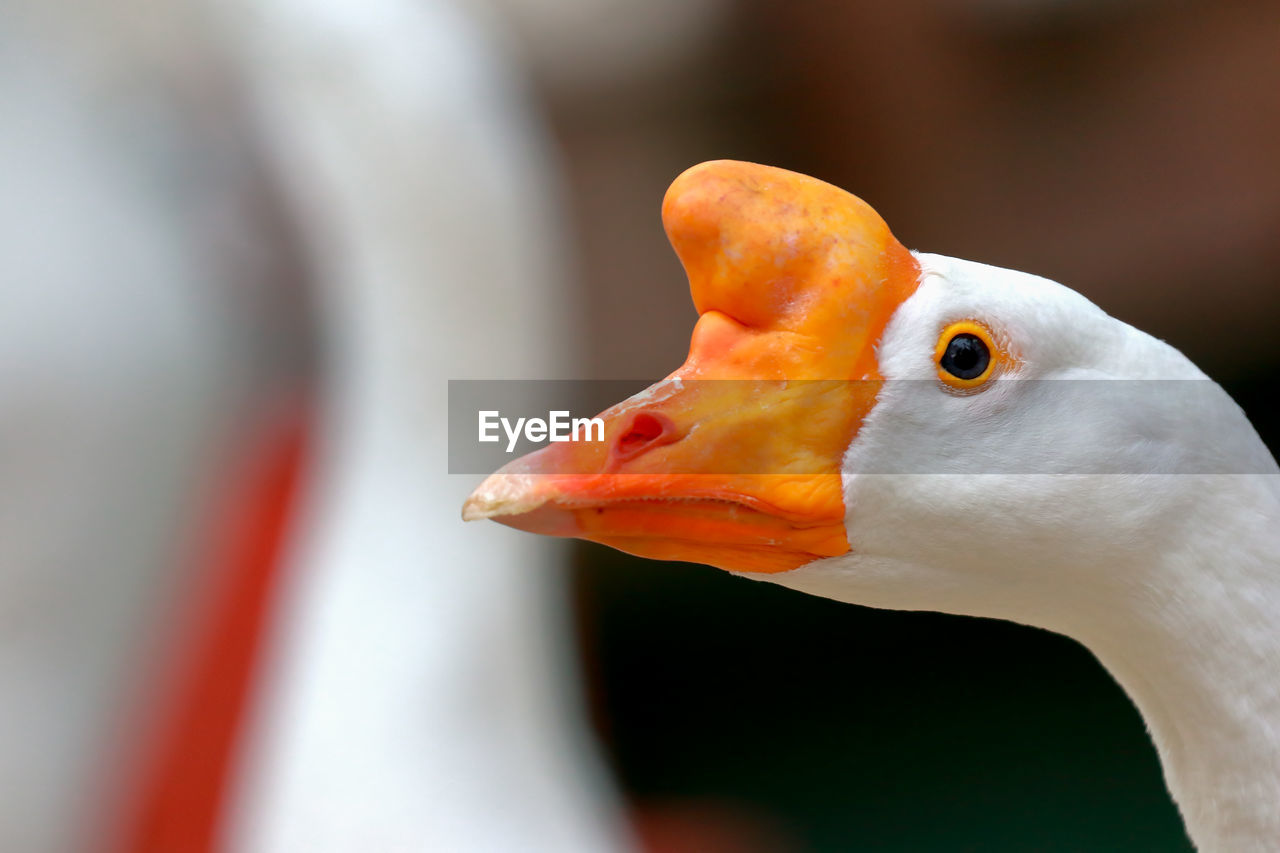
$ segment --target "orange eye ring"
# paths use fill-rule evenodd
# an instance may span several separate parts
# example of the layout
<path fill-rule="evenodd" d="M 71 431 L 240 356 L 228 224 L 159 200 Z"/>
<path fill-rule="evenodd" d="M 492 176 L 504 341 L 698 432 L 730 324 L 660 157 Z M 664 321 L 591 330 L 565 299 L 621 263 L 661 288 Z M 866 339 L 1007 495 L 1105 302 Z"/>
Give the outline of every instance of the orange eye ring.
<path fill-rule="evenodd" d="M 940 334 L 935 352 L 935 361 L 939 380 L 952 390 L 963 393 L 975 392 L 985 386 L 990 379 L 1009 362 L 1009 357 L 1006 351 L 998 345 L 992 332 L 985 326 L 975 321 L 965 320 L 949 324 Z"/>

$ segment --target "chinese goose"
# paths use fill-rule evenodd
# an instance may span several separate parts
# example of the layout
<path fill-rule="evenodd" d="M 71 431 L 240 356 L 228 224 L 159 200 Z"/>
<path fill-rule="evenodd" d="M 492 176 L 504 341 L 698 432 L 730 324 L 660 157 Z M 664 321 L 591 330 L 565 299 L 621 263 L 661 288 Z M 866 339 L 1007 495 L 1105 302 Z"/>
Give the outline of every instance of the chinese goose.
<path fill-rule="evenodd" d="M 1203 850 L 1273 850 L 1280 846 L 1280 481 L 1275 463 L 1237 405 L 1177 350 L 1111 317 L 1071 289 L 1032 275 L 904 249 L 873 210 L 857 198 L 812 178 L 760 165 L 722 161 L 694 166 L 675 181 L 663 202 L 664 227 L 687 272 L 699 316 L 686 363 L 664 381 L 604 412 L 605 441 L 557 443 L 510 463 L 484 482 L 464 504 L 464 519 L 490 518 L 532 532 L 589 539 L 644 556 L 699 562 L 830 598 L 885 608 L 932 610 L 1009 619 L 1071 635 L 1090 648 L 1130 694 L 1150 727 L 1171 790 L 1194 842 Z"/>

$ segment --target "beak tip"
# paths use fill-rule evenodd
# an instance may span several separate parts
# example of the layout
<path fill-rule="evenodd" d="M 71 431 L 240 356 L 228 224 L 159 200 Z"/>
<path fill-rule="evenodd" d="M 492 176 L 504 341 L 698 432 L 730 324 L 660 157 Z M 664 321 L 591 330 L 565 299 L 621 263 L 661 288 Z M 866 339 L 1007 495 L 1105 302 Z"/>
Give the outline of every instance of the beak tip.
<path fill-rule="evenodd" d="M 489 515 L 483 506 L 481 501 L 473 494 L 464 502 L 461 512 L 461 517 L 464 522 L 468 522 L 486 519 Z"/>
<path fill-rule="evenodd" d="M 548 500 L 534 488 L 534 479 L 527 475 L 503 474 L 499 473 L 489 476 L 467 499 L 463 505 L 461 515 L 464 522 L 474 521 L 527 513 L 540 507 Z"/>

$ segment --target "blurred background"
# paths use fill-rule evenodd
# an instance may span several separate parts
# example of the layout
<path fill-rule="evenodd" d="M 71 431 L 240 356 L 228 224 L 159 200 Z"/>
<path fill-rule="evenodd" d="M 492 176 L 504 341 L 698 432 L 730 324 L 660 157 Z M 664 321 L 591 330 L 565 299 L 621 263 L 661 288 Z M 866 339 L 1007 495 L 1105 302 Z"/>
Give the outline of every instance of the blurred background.
<path fill-rule="evenodd" d="M 1280 331 L 1280 3 L 1263 0 L 914 0 L 896 3 L 759 0 L 270 0 L 126 2 L 16 0 L 0 9 L 0 742 L 0 847 L 6 850 L 723 850 L 1189 850 L 1138 713 L 1083 647 L 1047 632 L 976 619 L 853 608 L 695 566 L 646 562 L 588 544 L 562 548 L 492 525 L 462 525 L 456 514 L 474 479 L 445 474 L 445 380 L 501 378 L 659 379 L 683 360 L 695 314 L 657 213 L 665 187 L 683 168 L 713 157 L 755 160 L 815 175 L 867 199 L 908 247 L 1036 272 L 1075 287 L 1112 314 L 1175 344 L 1237 397 L 1273 448 L 1280 444 L 1276 338 Z"/>

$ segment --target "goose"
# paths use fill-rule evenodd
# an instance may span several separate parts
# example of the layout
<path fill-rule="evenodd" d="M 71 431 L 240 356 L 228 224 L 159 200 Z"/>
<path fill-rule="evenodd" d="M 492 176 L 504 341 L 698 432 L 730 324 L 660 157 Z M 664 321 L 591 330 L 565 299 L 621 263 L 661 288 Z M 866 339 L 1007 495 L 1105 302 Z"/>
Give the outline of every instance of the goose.
<path fill-rule="evenodd" d="M 663 226 L 686 271 L 698 316 L 686 362 L 666 379 L 603 412 L 604 440 L 553 443 L 509 463 L 483 481 L 462 506 L 464 521 L 488 518 L 527 532 L 586 539 L 646 557 L 702 563 L 823 597 L 882 608 L 928 610 L 1012 620 L 1072 636 L 1090 649 L 1130 695 L 1146 722 L 1192 842 L 1202 851 L 1280 850 L 1280 476 L 1274 460 L 1236 403 L 1176 349 L 1106 314 L 1078 293 L 1043 277 L 904 248 L 865 201 L 814 178 L 758 164 L 716 160 L 690 168 L 673 182 L 662 203 Z"/>
<path fill-rule="evenodd" d="M 612 851 L 630 847 L 630 834 L 581 721 L 573 686 L 564 585 L 539 581 L 529 565 L 552 566 L 551 551 L 528 552 L 518 541 L 473 535 L 444 520 L 468 487 L 439 461 L 446 428 L 446 378 L 483 373 L 557 335 L 552 293 L 560 280 L 554 175 L 539 123 L 500 47 L 500 34 L 464 2 L 376 0 L 356 6 L 270 1 L 226 4 L 223 10 L 251 95 L 267 160 L 311 255 L 327 358 L 314 462 L 262 652 L 260 674 L 219 838 L 226 849 L 250 851 L 451 850 Z M 554 372 L 567 356 L 566 346 L 541 346 L 527 369 Z M 468 353 L 468 342 L 499 329 L 502 339 L 483 353 Z"/>
<path fill-rule="evenodd" d="M 375 0 L 356 7 L 289 2 L 149 4 L 143 29 L 116 4 L 19 2 L 0 9 L 1 87 L 10 121 L 0 139 L 0 176 L 22 204 L 9 206 L 0 251 L 0 607 L 0 850 L 13 851 L 539 850 L 609 852 L 631 843 L 572 691 L 565 590 L 527 571 L 555 557 L 463 530 L 443 520 L 467 489 L 436 463 L 444 425 L 443 381 L 469 342 L 485 331 L 504 330 L 491 358 L 512 357 L 555 333 L 547 297 L 559 278 L 554 179 L 539 125 L 491 28 L 466 2 Z M 316 419 L 263 402 L 299 396 L 295 341 L 305 316 L 289 286 L 289 250 L 300 249 L 317 280 L 329 353 Z M 305 247 L 282 240 L 276 213 L 303 233 Z M 531 369 L 550 370 L 566 353 L 547 346 Z M 508 316 L 479 318 L 481 305 L 508 305 Z"/>

